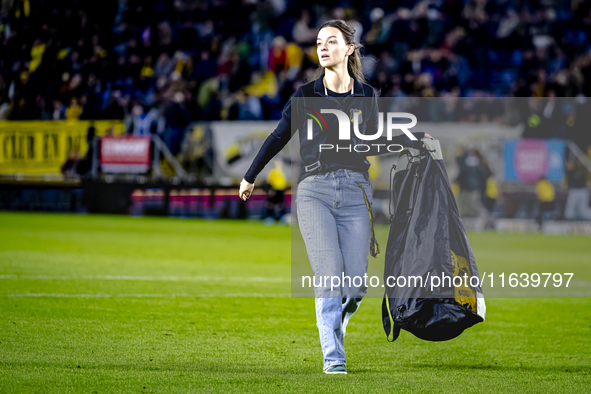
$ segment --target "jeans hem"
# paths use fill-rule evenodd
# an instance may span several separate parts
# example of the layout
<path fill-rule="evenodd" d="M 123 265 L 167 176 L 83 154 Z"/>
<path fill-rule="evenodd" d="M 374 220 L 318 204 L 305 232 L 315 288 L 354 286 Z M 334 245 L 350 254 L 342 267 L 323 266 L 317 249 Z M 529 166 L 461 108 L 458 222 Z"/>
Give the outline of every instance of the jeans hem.
<path fill-rule="evenodd" d="M 329 368 L 336 365 L 342 365 L 346 367 L 346 361 L 334 361 L 336 362 L 332 362 L 324 366 L 323 371 L 325 371 Z"/>

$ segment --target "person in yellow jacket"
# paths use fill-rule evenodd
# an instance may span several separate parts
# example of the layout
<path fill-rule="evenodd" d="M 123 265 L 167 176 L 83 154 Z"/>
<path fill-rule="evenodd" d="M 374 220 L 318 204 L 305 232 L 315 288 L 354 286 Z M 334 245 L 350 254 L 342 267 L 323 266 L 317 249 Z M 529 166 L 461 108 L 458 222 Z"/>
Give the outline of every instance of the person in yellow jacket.
<path fill-rule="evenodd" d="M 536 220 L 541 230 L 543 221 L 544 213 L 548 212 L 552 212 L 554 210 L 555 192 L 554 186 L 546 178 L 542 176 L 536 185 L 536 192 L 538 199 L 540 203 L 540 207 L 538 215 Z"/>
<path fill-rule="evenodd" d="M 267 209 L 265 221 L 266 225 L 271 225 L 276 221 L 280 221 L 284 224 L 286 219 L 285 194 L 285 190 L 287 187 L 286 177 L 281 164 L 280 160 L 274 160 L 274 168 L 269 173 L 266 180 L 269 185 L 267 192 Z M 276 211 L 278 211 L 277 216 L 276 215 Z"/>
<path fill-rule="evenodd" d="M 78 99 L 74 97 L 75 98 L 72 98 L 70 103 L 70 107 L 67 108 L 65 112 L 65 118 L 68 120 L 79 120 L 81 115 L 83 111 L 83 109 L 79 104 Z"/>

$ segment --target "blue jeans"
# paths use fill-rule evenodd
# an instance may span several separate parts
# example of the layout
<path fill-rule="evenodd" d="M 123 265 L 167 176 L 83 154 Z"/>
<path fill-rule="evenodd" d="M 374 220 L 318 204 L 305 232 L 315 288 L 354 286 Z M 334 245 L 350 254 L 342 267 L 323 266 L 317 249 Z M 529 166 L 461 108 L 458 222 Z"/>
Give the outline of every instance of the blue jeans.
<path fill-rule="evenodd" d="M 371 237 L 370 221 L 362 190 L 357 183 L 363 186 L 371 204 L 372 194 L 372 186 L 362 173 L 341 169 L 328 173 L 310 176 L 301 181 L 298 186 L 296 202 L 299 227 L 305 243 L 309 260 L 315 276 L 314 291 L 317 322 L 324 359 L 324 370 L 333 365 L 346 365 L 344 346 L 344 338 L 348 321 L 357 310 L 367 290 L 366 278 Z M 327 282 L 317 280 L 327 277 L 338 277 L 340 282 L 337 287 L 331 286 L 338 283 L 329 278 Z"/>

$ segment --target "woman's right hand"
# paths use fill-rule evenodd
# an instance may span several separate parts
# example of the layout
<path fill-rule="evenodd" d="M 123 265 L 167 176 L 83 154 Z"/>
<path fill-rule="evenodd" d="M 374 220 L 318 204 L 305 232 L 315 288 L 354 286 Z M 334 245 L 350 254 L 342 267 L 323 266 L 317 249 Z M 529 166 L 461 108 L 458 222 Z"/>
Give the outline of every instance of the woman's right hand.
<path fill-rule="evenodd" d="M 254 188 L 254 184 L 250 183 L 244 179 L 241 182 L 239 191 L 239 195 L 242 200 L 245 201 L 250 197 Z"/>

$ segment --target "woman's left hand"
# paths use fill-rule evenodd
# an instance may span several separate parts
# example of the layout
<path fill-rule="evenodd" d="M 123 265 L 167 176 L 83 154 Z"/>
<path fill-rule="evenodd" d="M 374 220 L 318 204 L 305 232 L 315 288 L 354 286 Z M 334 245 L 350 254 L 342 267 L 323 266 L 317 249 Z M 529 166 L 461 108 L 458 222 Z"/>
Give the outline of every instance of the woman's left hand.
<path fill-rule="evenodd" d="M 425 133 L 423 138 L 431 139 L 435 139 L 430 135 L 431 134 Z M 423 148 L 425 148 L 425 146 L 423 143 Z"/>

